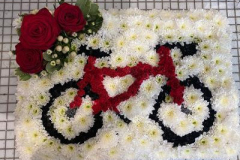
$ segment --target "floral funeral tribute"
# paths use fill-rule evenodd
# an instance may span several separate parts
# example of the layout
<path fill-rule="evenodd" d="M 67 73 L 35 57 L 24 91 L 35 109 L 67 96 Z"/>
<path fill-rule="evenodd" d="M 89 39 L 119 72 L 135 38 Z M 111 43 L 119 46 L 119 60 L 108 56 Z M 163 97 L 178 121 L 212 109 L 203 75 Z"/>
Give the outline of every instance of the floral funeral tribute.
<path fill-rule="evenodd" d="M 178 159 L 235 159 L 240 150 L 240 134 L 238 108 L 239 97 L 233 82 L 231 56 L 231 33 L 227 18 L 216 11 L 210 10 L 200 10 L 180 11 L 125 9 L 119 10 L 113 9 L 107 10 L 100 10 L 97 4 L 93 3 L 89 0 L 78 0 L 75 5 L 59 2 L 59 6 L 53 10 L 45 8 L 20 15 L 14 22 L 19 38 L 19 42 L 12 53 L 16 55 L 16 61 L 19 66 L 15 73 L 18 77 L 16 119 L 15 128 L 17 147 L 21 160 L 155 160 Z"/>

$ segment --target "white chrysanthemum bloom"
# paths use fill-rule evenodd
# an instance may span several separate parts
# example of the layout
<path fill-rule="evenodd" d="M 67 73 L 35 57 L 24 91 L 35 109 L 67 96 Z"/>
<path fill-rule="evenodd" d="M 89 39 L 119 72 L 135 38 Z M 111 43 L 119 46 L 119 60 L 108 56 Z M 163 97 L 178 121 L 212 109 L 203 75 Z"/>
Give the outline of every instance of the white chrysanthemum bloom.
<path fill-rule="evenodd" d="M 175 120 L 175 123 L 173 127 L 172 128 L 172 129 L 177 135 L 182 136 L 186 135 L 186 134 L 190 133 L 194 130 L 194 126 L 188 119 L 185 119 L 181 120 L 177 122 Z"/>
<path fill-rule="evenodd" d="M 120 27 L 120 32 L 127 31 L 125 30 L 129 29 L 129 27 L 128 23 L 125 22 L 120 20 L 120 25 L 119 29 Z"/>
<path fill-rule="evenodd" d="M 117 159 L 121 157 L 121 156 L 120 152 L 119 147 L 114 147 L 110 149 L 108 153 L 108 155 L 110 158 Z"/>
<path fill-rule="evenodd" d="M 214 22 L 216 26 L 222 29 L 226 29 L 225 28 L 227 25 L 228 24 L 228 20 L 221 15 L 215 15 L 213 18 L 213 22 Z"/>
<path fill-rule="evenodd" d="M 111 50 L 112 45 L 113 45 L 111 40 L 109 39 L 111 38 L 103 38 L 100 42 L 100 46 L 101 46 L 100 50 L 105 52 L 109 52 L 110 48 Z"/>
<path fill-rule="evenodd" d="M 215 134 L 213 135 L 210 137 L 209 136 L 210 140 L 210 145 L 214 147 L 212 148 L 216 148 L 220 146 L 224 146 L 226 142 L 225 139 L 225 137 L 223 137 L 220 135 Z"/>
<path fill-rule="evenodd" d="M 127 100 L 120 103 L 118 107 L 118 108 L 122 114 L 128 118 L 131 118 L 135 116 L 138 109 L 135 104 L 135 100 L 134 102 L 133 98 L 131 98 Z"/>
<path fill-rule="evenodd" d="M 119 92 L 121 93 L 126 92 L 131 85 L 132 85 L 135 80 L 135 78 L 130 75 L 126 75 L 126 76 L 120 78 L 120 82 L 119 87 L 120 85 Z"/>
<path fill-rule="evenodd" d="M 176 48 L 172 49 L 171 50 L 171 56 L 173 60 L 173 61 L 177 61 L 181 58 L 182 54 L 180 49 Z"/>
<path fill-rule="evenodd" d="M 103 148 L 109 148 L 113 147 L 117 145 L 118 138 L 117 133 L 113 130 L 103 130 L 100 134 L 99 132 L 98 138 L 99 136 L 99 141 L 98 145 L 102 146 L 100 147 Z"/>
<path fill-rule="evenodd" d="M 66 145 L 62 145 L 61 148 L 61 153 L 65 156 L 69 158 L 76 156 L 77 152 L 78 152 L 77 147 L 77 145 L 73 144 L 70 144 Z"/>
<path fill-rule="evenodd" d="M 44 148 L 43 149 L 48 152 L 54 152 L 58 149 L 57 148 L 59 145 L 58 141 L 55 139 L 51 139 L 47 138 L 49 139 L 45 139 L 44 144 L 43 142 Z"/>
<path fill-rule="evenodd" d="M 133 144 L 135 137 L 135 136 L 131 131 L 127 130 L 125 133 L 124 131 L 120 138 L 120 143 L 122 146 L 126 146 L 131 147 Z"/>
<path fill-rule="evenodd" d="M 215 66 L 219 66 L 224 65 L 225 61 L 230 59 L 229 58 L 227 55 L 219 54 L 213 54 L 212 56 L 212 60 L 211 61 Z"/>
<path fill-rule="evenodd" d="M 41 145 L 42 145 L 43 141 L 47 138 L 39 131 L 42 131 L 38 128 L 34 129 L 36 128 L 32 128 L 32 130 L 29 130 L 28 133 L 26 133 L 25 137 L 26 135 L 29 139 L 29 143 L 31 143 L 31 144 L 36 146 Z"/>
<path fill-rule="evenodd" d="M 132 48 L 132 52 L 136 54 L 138 55 L 136 56 L 143 56 L 145 54 L 147 54 L 145 53 L 149 50 L 149 46 L 148 46 L 145 44 L 141 44 L 135 43 L 137 44 L 133 44 L 129 47 Z"/>
<path fill-rule="evenodd" d="M 193 25 L 192 24 L 189 20 L 185 18 L 180 18 L 182 19 L 176 20 L 176 23 L 179 29 L 183 32 L 185 32 L 192 28 Z"/>
<path fill-rule="evenodd" d="M 82 55 L 77 55 L 74 60 L 76 62 L 81 66 L 84 67 L 87 62 L 87 58 L 89 57 Z"/>
<path fill-rule="evenodd" d="M 212 40 L 216 38 L 216 35 L 213 33 L 213 31 L 210 30 L 210 31 L 208 31 L 204 33 L 205 35 L 204 37 L 207 37 L 205 38 L 208 41 Z M 212 49 L 215 47 L 212 47 Z M 213 45 L 214 46 L 214 45 Z"/>
<path fill-rule="evenodd" d="M 66 139 L 70 140 L 77 136 L 79 134 L 77 133 L 76 133 L 71 123 L 69 122 L 67 123 L 65 123 L 61 128 L 59 131 L 61 133 L 62 131 L 62 133 L 65 137 Z"/>
<path fill-rule="evenodd" d="M 106 28 L 108 32 L 108 33 L 112 35 L 112 34 L 116 34 L 116 32 L 119 28 L 120 26 L 117 19 L 115 18 L 117 17 L 115 17 L 110 14 L 106 13 L 107 14 L 103 14 L 103 21 L 102 28 Z"/>
<path fill-rule="evenodd" d="M 139 115 L 144 115 L 146 116 L 150 114 L 154 108 L 153 107 L 155 103 L 155 100 L 151 98 L 147 98 L 143 95 L 139 95 L 135 97 L 134 96 L 134 101 L 135 101 L 134 105 L 136 106 L 134 106 L 136 109 L 136 114 Z"/>
<path fill-rule="evenodd" d="M 216 120 L 219 122 L 223 122 L 221 121 L 225 120 L 225 118 L 230 114 L 224 110 L 220 110 L 222 111 L 218 111 L 216 114 Z M 215 105 L 212 106 L 215 108 Z"/>
<path fill-rule="evenodd" d="M 37 105 L 42 106 L 46 105 L 48 103 L 50 98 L 48 97 L 50 97 L 49 94 L 50 93 L 41 93 L 39 94 L 35 97 L 34 98 L 37 103 Z"/>
<path fill-rule="evenodd" d="M 158 115 L 163 121 L 164 119 L 164 123 L 173 124 L 176 122 L 177 116 L 177 110 L 179 110 L 179 106 L 175 104 L 171 103 L 173 104 L 170 104 L 162 103 L 160 109 L 158 111 Z"/>
<path fill-rule="evenodd" d="M 149 97 L 154 97 L 152 96 L 158 95 L 159 91 L 161 90 L 161 86 L 155 81 L 155 77 L 150 76 L 149 79 L 146 80 L 142 82 L 141 86 L 140 84 L 140 90 L 139 88 L 140 93 L 144 95 L 144 94 Z"/>
<path fill-rule="evenodd" d="M 184 159 L 189 159 L 193 156 L 195 156 L 195 150 L 190 146 L 184 146 L 182 147 L 178 147 L 178 152 L 180 153 L 180 157 Z"/>
<path fill-rule="evenodd" d="M 26 97 L 30 95 L 32 93 L 28 92 L 24 92 L 27 90 L 27 91 L 31 91 L 30 87 L 31 87 L 29 82 L 27 81 L 19 81 L 18 84 L 17 89 L 17 93 L 18 91 L 19 95 L 26 96 Z"/>
<path fill-rule="evenodd" d="M 129 61 L 127 65 L 130 67 L 136 66 L 137 65 L 139 61 L 138 56 L 134 55 L 129 55 L 128 59 L 129 57 Z"/>
<path fill-rule="evenodd" d="M 190 115 L 191 119 L 190 119 L 192 126 L 193 124 L 194 129 L 193 130 L 195 131 L 199 131 L 203 129 L 202 121 L 201 118 L 196 117 L 196 118 L 192 116 L 192 118 Z"/>
<path fill-rule="evenodd" d="M 66 90 L 65 95 L 66 93 L 67 99 L 64 100 L 68 101 L 66 100 L 70 101 L 73 100 L 73 99 L 77 93 L 77 89 L 72 88 L 68 88 L 70 89 Z"/>
<path fill-rule="evenodd" d="M 81 40 L 76 38 L 72 40 L 71 44 L 71 48 L 76 51 L 78 51 L 82 44 L 83 44 Z M 82 37 L 81 36 L 81 38 L 82 38 Z"/>
<path fill-rule="evenodd" d="M 184 89 L 184 96 L 183 96 L 185 104 L 189 105 L 189 106 L 195 103 L 197 100 L 202 99 L 202 96 L 203 94 L 200 89 L 195 89 L 191 84 L 191 86 Z"/>
<path fill-rule="evenodd" d="M 203 64 L 200 58 L 196 56 L 186 56 L 188 57 L 184 57 L 181 61 L 182 67 L 186 68 L 188 72 L 188 75 L 196 75 L 200 73 L 202 69 Z"/>
<path fill-rule="evenodd" d="M 195 28 L 199 33 L 203 33 L 209 30 L 209 25 L 204 22 L 206 21 L 201 20 L 199 22 L 198 20 L 195 24 Z"/>
<path fill-rule="evenodd" d="M 174 42 L 176 39 L 176 33 L 175 35 L 174 31 L 164 30 L 161 32 L 162 38 L 164 41 L 165 42 Z"/>
<path fill-rule="evenodd" d="M 148 52 L 147 52 L 145 57 L 143 58 L 145 58 L 145 62 L 151 65 L 152 66 L 156 66 L 154 67 L 158 66 L 159 59 L 159 55 L 155 53 L 155 50 L 154 52 L 152 51 Z"/>
<path fill-rule="evenodd" d="M 142 136 L 146 133 L 145 131 L 148 125 L 148 124 L 145 123 L 150 120 L 147 120 L 147 117 L 144 116 L 136 116 L 130 120 L 132 120 L 132 123 L 128 125 L 130 125 L 129 130 L 130 128 L 132 132 L 138 135 L 142 135 Z"/>
<path fill-rule="evenodd" d="M 88 47 L 90 47 L 94 49 L 95 49 L 99 48 L 100 38 L 101 37 L 95 36 L 89 36 L 91 37 L 87 37 L 87 43 Z"/>
<path fill-rule="evenodd" d="M 197 118 L 202 119 L 200 118 L 206 119 L 208 117 L 209 113 L 209 108 L 207 107 L 209 103 L 206 101 L 202 99 L 198 100 L 192 105 L 192 111 L 196 117 Z"/>
<path fill-rule="evenodd" d="M 103 124 L 109 126 L 113 125 L 115 121 L 116 122 L 118 119 L 118 118 L 115 113 L 115 112 L 109 110 L 107 111 L 103 113 L 102 112 L 103 118 Z"/>
<path fill-rule="evenodd" d="M 152 30 L 153 25 L 152 22 L 153 21 L 145 20 L 147 21 L 143 22 L 143 27 L 148 30 Z"/>
<path fill-rule="evenodd" d="M 95 63 L 94 66 L 98 68 L 110 67 L 109 66 L 109 61 L 108 63 L 109 59 L 110 58 L 98 58 Z"/>
<path fill-rule="evenodd" d="M 68 76 L 68 71 L 67 73 L 65 69 L 61 69 L 58 71 L 54 72 L 51 76 L 51 80 L 55 82 L 53 83 L 59 83 L 59 81 L 62 85 L 64 83 Z"/>
<path fill-rule="evenodd" d="M 130 86 L 131 86 L 134 81 L 134 79 L 131 75 L 127 75 L 123 77 L 116 77 L 112 78 L 108 76 L 105 76 L 103 82 L 104 87 L 108 93 L 109 96 L 111 97 L 115 97 L 115 96 L 124 92 L 126 92 L 129 87 Z"/>
<path fill-rule="evenodd" d="M 155 142 L 156 141 L 162 141 L 162 136 L 163 132 L 159 127 L 154 125 L 150 125 L 149 128 L 146 129 L 147 135 L 149 137 L 149 141 Z"/>
<path fill-rule="evenodd" d="M 229 92 L 231 93 L 228 92 L 228 93 L 223 90 L 219 90 L 219 91 L 214 97 L 213 106 L 215 110 L 219 111 L 223 110 L 221 111 L 229 111 L 233 109 L 236 109 L 237 107 L 237 102 L 233 100 L 235 99 L 234 97 L 234 93 L 232 92 L 233 93 Z"/>
<path fill-rule="evenodd" d="M 222 120 L 224 121 L 222 121 L 224 125 L 225 125 L 231 124 L 231 127 L 234 128 L 238 128 L 239 127 L 238 124 L 239 120 L 238 109 L 235 109 L 233 110 L 229 112 L 228 112 L 227 116 L 228 115 L 225 119 Z M 230 115 L 232 116 L 229 116 Z"/>
<path fill-rule="evenodd" d="M 78 80 L 82 77 L 84 73 L 83 70 L 82 70 L 78 68 L 72 68 L 71 72 L 69 73 L 72 77 L 73 80 Z"/>
<path fill-rule="evenodd" d="M 59 98 L 55 99 L 54 103 L 52 104 L 57 107 L 59 106 L 65 106 L 66 104 L 66 100 L 62 97 L 57 97 Z M 56 108 L 58 109 L 60 108 Z M 61 107 L 61 108 L 62 108 L 63 107 Z M 65 107 L 64 108 L 65 110 Z"/>
<path fill-rule="evenodd" d="M 172 148 L 173 147 L 167 144 L 163 144 L 162 146 L 158 146 L 158 147 L 154 153 L 153 153 L 157 159 L 163 160 L 168 159 L 174 159 L 178 157 L 178 153 L 177 150 Z M 172 154 L 167 154 L 170 153 Z"/>
<path fill-rule="evenodd" d="M 203 62 L 205 63 L 209 63 L 211 61 L 212 55 L 208 52 L 203 52 L 205 53 L 200 53 L 200 56 Z"/>
<path fill-rule="evenodd" d="M 73 124 L 73 130 L 76 132 L 74 133 L 83 132 L 87 132 L 90 128 L 91 127 L 93 126 L 94 120 L 93 115 L 78 115 L 74 117 L 74 120 L 72 126 Z"/>
<path fill-rule="evenodd" d="M 157 83 L 161 86 L 165 85 L 167 81 L 167 77 L 166 77 L 163 75 L 159 74 L 155 76 L 156 80 Z"/>
<path fill-rule="evenodd" d="M 158 33 L 162 30 L 163 22 L 158 19 L 155 19 L 154 23 L 153 21 L 153 30 L 157 33 Z"/>
<path fill-rule="evenodd" d="M 86 98 L 82 98 L 82 103 L 80 107 L 78 109 L 76 113 L 78 116 L 78 114 L 85 115 L 92 115 L 93 109 L 92 111 L 93 102 L 89 96 L 84 97 Z"/>
<path fill-rule="evenodd" d="M 232 145 L 225 144 L 224 148 L 226 152 L 228 157 L 230 157 L 234 159 L 239 152 L 239 148 L 238 150 L 239 146 L 238 148 L 236 147 L 230 146 Z"/>
<path fill-rule="evenodd" d="M 186 68 L 184 67 L 186 66 L 181 66 L 181 67 L 177 65 L 175 69 L 175 73 L 176 73 L 178 79 L 183 81 L 184 80 L 188 78 L 189 76 Z"/>
<path fill-rule="evenodd" d="M 31 115 L 36 118 L 40 118 L 42 115 L 42 110 L 37 106 L 33 107 L 32 107 L 29 113 Z"/>
<path fill-rule="evenodd" d="M 199 45 L 199 49 L 200 47 L 201 52 L 203 52 L 203 53 L 211 51 L 212 48 L 210 47 L 212 47 L 210 42 L 208 41 L 203 41 L 205 42 L 201 42 Z"/>
<path fill-rule="evenodd" d="M 166 30 L 173 30 L 171 29 L 175 28 L 175 24 L 176 26 L 175 21 L 171 20 L 167 20 L 169 21 L 165 21 L 164 25 L 163 23 L 163 28 Z"/>
<path fill-rule="evenodd" d="M 207 76 L 209 77 L 204 77 L 203 81 L 205 85 L 211 89 L 214 89 L 218 87 L 219 85 L 219 81 L 218 77 L 215 77 L 217 76 L 210 74 L 212 75 Z"/>
<path fill-rule="evenodd" d="M 33 155 L 34 155 L 36 150 L 35 151 L 36 147 L 34 147 L 31 145 L 26 143 L 23 147 L 19 147 L 19 149 L 18 149 L 21 154 L 20 153 L 20 158 L 23 159 L 31 159 Z"/>
<path fill-rule="evenodd" d="M 196 138 L 195 142 L 198 148 L 199 152 L 201 151 L 199 150 L 203 150 L 205 151 L 207 150 L 205 149 L 210 147 L 210 138 L 207 136 L 205 136 L 201 135 L 200 137 Z"/>
<path fill-rule="evenodd" d="M 229 126 L 221 124 L 219 124 L 215 127 L 216 129 L 216 133 L 221 136 L 223 137 L 227 137 L 230 136 L 230 130 L 231 130 Z"/>
<path fill-rule="evenodd" d="M 128 62 L 129 64 L 129 60 L 126 55 L 125 57 L 125 54 L 119 53 L 118 53 L 116 54 L 112 54 L 111 57 L 110 62 L 109 62 L 111 66 L 112 67 L 114 68 L 119 67 L 123 67 L 127 66 Z"/>
<path fill-rule="evenodd" d="M 205 75 L 209 75 L 211 72 L 213 67 L 212 64 L 208 63 L 207 63 L 203 65 L 203 68 L 200 74 L 202 74 L 204 76 Z"/>

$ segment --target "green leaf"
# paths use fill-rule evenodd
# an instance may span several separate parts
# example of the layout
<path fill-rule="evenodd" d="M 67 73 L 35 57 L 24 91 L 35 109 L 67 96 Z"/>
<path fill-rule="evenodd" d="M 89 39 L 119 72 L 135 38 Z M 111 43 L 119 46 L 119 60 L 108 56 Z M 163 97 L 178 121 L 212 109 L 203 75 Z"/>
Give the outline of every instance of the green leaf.
<path fill-rule="evenodd" d="M 57 69 L 56 66 L 52 66 L 49 61 L 46 66 L 46 70 L 48 73 L 52 73 Z"/>
<path fill-rule="evenodd" d="M 80 7 L 81 10 L 85 5 L 87 1 L 90 1 L 88 0 L 77 0 L 76 4 L 75 5 L 79 7 Z"/>
<path fill-rule="evenodd" d="M 25 81 L 29 80 L 31 77 L 31 75 L 27 73 L 22 72 L 20 69 L 21 68 L 17 68 L 15 71 L 15 75 L 18 76 L 19 76 L 20 80 Z"/>
<path fill-rule="evenodd" d="M 84 16 L 85 18 L 89 12 L 91 4 L 91 1 L 89 0 L 77 0 L 76 5 L 77 6 L 80 8 Z"/>
<path fill-rule="evenodd" d="M 91 34 L 98 31 L 101 28 L 103 20 L 102 19 L 101 14 L 99 10 L 99 6 L 95 3 L 92 3 L 91 0 L 77 0 L 76 5 L 77 6 L 80 8 L 84 16 L 88 23 L 88 26 L 87 24 L 82 32 L 83 33 Z M 89 28 L 90 29 L 94 32 L 88 33 L 88 32 Z M 94 25 L 90 25 L 93 23 L 94 21 Z"/>
<path fill-rule="evenodd" d="M 81 10 L 85 18 L 87 15 L 88 15 L 91 8 L 91 2 L 92 1 L 88 0 L 85 5 L 83 9 L 82 7 Z"/>
<path fill-rule="evenodd" d="M 89 15 L 97 15 L 99 12 L 98 13 L 99 7 L 97 4 L 93 3 L 92 2 L 91 7 L 89 11 Z"/>
<path fill-rule="evenodd" d="M 59 2 L 60 6 L 63 2 L 64 4 L 64 0 L 58 0 L 58 4 Z"/>
<path fill-rule="evenodd" d="M 21 34 L 21 30 L 22 29 L 18 28 L 16 30 L 18 36 L 22 35 Z"/>
<path fill-rule="evenodd" d="M 44 51 L 43 56 L 44 60 L 49 61 L 53 60 L 52 59 L 51 55 L 49 55 L 45 52 Z"/>

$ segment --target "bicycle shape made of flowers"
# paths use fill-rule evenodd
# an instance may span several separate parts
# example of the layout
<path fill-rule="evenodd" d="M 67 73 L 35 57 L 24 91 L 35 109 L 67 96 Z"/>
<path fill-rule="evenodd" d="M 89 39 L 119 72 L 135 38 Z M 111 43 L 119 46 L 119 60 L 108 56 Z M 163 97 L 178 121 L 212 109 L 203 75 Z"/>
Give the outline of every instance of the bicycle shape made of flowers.
<path fill-rule="evenodd" d="M 185 44 L 185 48 L 179 43 L 174 44 L 167 44 L 160 46 L 161 45 L 156 46 L 156 52 L 159 57 L 159 61 L 156 67 L 140 62 L 135 66 L 131 67 L 127 66 L 122 68 L 111 69 L 106 67 L 102 68 L 98 68 L 94 66 L 95 62 L 99 55 L 89 52 L 87 63 L 84 68 L 85 75 L 77 82 L 71 81 L 63 85 L 59 84 L 56 85 L 49 91 L 52 96 L 48 104 L 43 107 L 42 119 L 44 127 L 49 134 L 54 137 L 60 139 L 61 142 L 66 144 L 75 143 L 83 143 L 90 138 L 95 137 L 97 132 L 103 125 L 101 113 L 110 110 L 114 111 L 123 121 L 129 124 L 132 121 L 119 113 L 118 105 L 122 102 L 127 100 L 138 93 L 140 87 L 144 80 L 148 80 L 149 76 L 164 75 L 167 79 L 166 85 L 162 86 L 162 90 L 159 94 L 154 105 L 154 109 L 149 116 L 149 118 L 156 122 L 160 126 L 163 131 L 163 138 L 175 146 L 190 144 L 195 142 L 195 139 L 205 132 L 208 132 L 213 124 L 216 112 L 211 108 L 211 101 L 212 95 L 210 90 L 201 83 L 197 76 L 190 77 L 183 81 L 180 81 L 175 74 L 175 67 L 172 58 L 170 54 L 171 48 L 178 47 L 184 53 L 182 57 L 196 54 L 196 44 Z M 165 101 L 166 95 L 171 95 L 174 104 L 183 105 L 184 98 L 183 97 L 185 87 L 188 87 L 192 85 L 195 88 L 201 90 L 203 99 L 208 101 L 209 117 L 203 121 L 203 129 L 199 131 L 195 131 L 182 136 L 176 134 L 159 119 L 158 115 L 158 111 L 164 101 Z M 95 121 L 94 124 L 87 133 L 83 132 L 79 133 L 79 135 L 70 140 L 66 139 L 59 133 L 55 130 L 51 121 L 47 115 L 49 109 L 55 98 L 61 95 L 62 92 L 69 88 L 77 88 L 78 90 L 73 102 L 70 104 L 70 108 L 75 108 L 80 106 L 82 102 L 82 97 L 89 95 L 94 102 L 92 107 Z M 113 97 L 109 97 L 108 93 L 104 87 L 103 82 L 105 76 L 113 77 L 122 77 L 130 74 L 136 80 L 128 87 L 127 91 Z M 110 55 L 102 54 L 106 57 Z M 88 53 L 86 49 L 84 50 Z"/>

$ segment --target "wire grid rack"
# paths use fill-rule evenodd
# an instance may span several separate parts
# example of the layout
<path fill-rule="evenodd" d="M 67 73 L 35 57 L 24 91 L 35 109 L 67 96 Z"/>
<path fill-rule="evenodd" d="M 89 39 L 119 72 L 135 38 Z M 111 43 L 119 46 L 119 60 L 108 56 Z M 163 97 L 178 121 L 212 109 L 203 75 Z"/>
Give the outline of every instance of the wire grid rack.
<path fill-rule="evenodd" d="M 15 149 L 14 121 L 14 117 L 13 113 L 16 105 L 16 100 L 15 96 L 17 79 L 13 74 L 14 68 L 13 62 L 16 60 L 8 55 L 8 51 L 12 50 L 18 41 L 18 37 L 15 30 L 12 26 L 13 19 L 16 18 L 19 13 L 27 13 L 33 9 L 42 8 L 46 6 L 52 10 L 54 5 L 58 3 L 54 0 L 0 0 L 0 159 L 14 160 L 19 159 L 18 154 Z M 232 48 L 233 74 L 238 90 L 240 90 L 240 20 L 240 4 L 235 0 L 153 0 L 149 1 L 145 0 L 95 0 L 95 2 L 99 4 L 100 8 L 106 9 L 113 8 L 119 8 L 117 9 L 135 7 L 142 9 L 168 9 L 172 10 L 193 9 L 215 9 L 220 11 L 220 12 L 228 17 L 233 33 Z M 73 4 L 76 0 L 64 0 Z M 236 159 L 240 159 L 237 156 Z"/>

